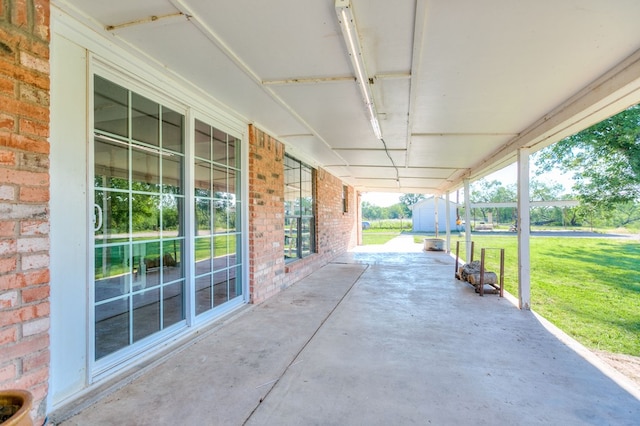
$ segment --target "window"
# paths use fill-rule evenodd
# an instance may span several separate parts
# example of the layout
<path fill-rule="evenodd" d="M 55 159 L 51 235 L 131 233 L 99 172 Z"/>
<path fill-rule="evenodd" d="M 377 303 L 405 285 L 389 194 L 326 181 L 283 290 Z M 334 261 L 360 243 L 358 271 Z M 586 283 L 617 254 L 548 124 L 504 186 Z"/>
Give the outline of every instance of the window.
<path fill-rule="evenodd" d="M 285 234 L 284 251 L 285 261 L 292 261 L 309 255 L 315 251 L 315 206 L 314 169 L 289 156 L 285 156 L 284 167 L 285 189 Z"/>
<path fill-rule="evenodd" d="M 343 209 L 343 213 L 348 213 L 349 209 L 349 207 L 348 186 L 347 185 L 343 185 L 342 198 Z"/>
<path fill-rule="evenodd" d="M 198 316 L 242 294 L 241 275 L 242 265 L 240 223 L 241 201 L 240 140 L 201 121 L 195 120 L 195 156 L 194 160 L 195 176 L 195 275 L 195 312 Z"/>
<path fill-rule="evenodd" d="M 94 84 L 94 277 L 95 360 L 99 359 L 185 320 L 184 225 L 184 115 L 95 75 Z"/>
<path fill-rule="evenodd" d="M 203 322 L 228 308 L 243 302 L 242 209 L 241 139 L 196 118 L 189 127 L 185 125 L 186 115 L 95 74 L 93 106 L 93 199 L 94 217 L 93 340 L 94 360 L 99 368 L 109 368 L 136 351 L 142 351 L 179 329 Z M 185 232 L 190 221 L 194 226 L 194 233 Z M 193 175 L 193 182 L 185 180 Z"/>

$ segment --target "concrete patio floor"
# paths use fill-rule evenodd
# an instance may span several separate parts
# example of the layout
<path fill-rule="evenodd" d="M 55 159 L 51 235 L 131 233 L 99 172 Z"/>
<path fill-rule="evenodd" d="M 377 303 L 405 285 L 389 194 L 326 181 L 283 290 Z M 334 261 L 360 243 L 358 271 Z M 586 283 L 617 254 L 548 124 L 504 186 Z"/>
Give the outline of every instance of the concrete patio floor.
<path fill-rule="evenodd" d="M 517 425 L 540 424 L 569 425 L 636 425 L 640 423 L 640 404 L 638 389 L 531 312 L 518 310 L 509 299 L 494 295 L 478 296 L 470 286 L 454 279 L 454 259 L 442 252 L 423 252 L 420 245 L 402 237 L 383 247 L 361 247 L 344 255 L 261 305 L 246 307 L 173 354 L 132 377 L 130 381 L 62 423 L 66 425 L 405 425 L 412 424 L 463 425 Z"/>

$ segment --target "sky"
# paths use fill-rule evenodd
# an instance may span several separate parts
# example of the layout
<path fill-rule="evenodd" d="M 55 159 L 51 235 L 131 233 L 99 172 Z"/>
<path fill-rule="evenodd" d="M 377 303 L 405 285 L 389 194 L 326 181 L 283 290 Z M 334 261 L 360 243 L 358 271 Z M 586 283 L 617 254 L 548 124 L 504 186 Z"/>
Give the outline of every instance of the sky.
<path fill-rule="evenodd" d="M 362 194 L 362 200 L 381 207 L 387 207 L 399 203 L 399 198 L 404 194 L 400 193 L 392 193 L 370 192 Z M 508 185 L 517 183 L 517 163 L 514 163 L 485 177 L 484 179 L 491 180 L 498 180 L 504 185 Z M 552 171 L 536 179 L 543 180 L 547 183 L 561 183 L 568 192 L 572 185 L 571 177 L 563 174 L 558 171 Z M 455 193 L 451 193 L 452 200 L 455 200 Z M 533 170 L 534 166 L 531 162 L 532 173 L 530 173 L 533 177 Z"/>

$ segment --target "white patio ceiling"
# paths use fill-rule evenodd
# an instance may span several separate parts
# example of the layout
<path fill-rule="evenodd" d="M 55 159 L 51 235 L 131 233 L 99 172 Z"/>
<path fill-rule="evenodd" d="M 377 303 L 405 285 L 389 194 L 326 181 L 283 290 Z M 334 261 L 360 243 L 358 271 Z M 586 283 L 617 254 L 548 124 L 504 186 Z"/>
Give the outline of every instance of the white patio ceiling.
<path fill-rule="evenodd" d="M 369 122 L 337 18 L 333 0 L 143 0 L 56 0 L 52 3 L 144 57 L 197 86 L 251 122 L 278 138 L 298 157 L 335 174 L 362 191 L 437 193 L 458 188 L 465 177 L 474 179 L 513 162 L 519 147 L 538 149 L 640 101 L 640 0 L 549 0 L 527 1 L 499 0 L 351 0 L 384 142 L 376 137 Z"/>

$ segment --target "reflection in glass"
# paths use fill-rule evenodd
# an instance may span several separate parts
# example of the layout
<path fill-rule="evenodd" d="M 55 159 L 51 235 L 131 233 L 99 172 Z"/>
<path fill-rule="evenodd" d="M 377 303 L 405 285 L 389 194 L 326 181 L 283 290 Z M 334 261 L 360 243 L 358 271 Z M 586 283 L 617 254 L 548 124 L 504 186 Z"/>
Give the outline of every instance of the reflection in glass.
<path fill-rule="evenodd" d="M 211 272 L 213 267 L 212 240 L 212 238 L 207 236 L 208 237 L 202 237 L 196 238 L 195 243 L 195 256 L 196 260 L 195 271 L 196 275 L 200 275 Z"/>
<path fill-rule="evenodd" d="M 141 194 L 132 194 L 132 237 L 134 240 L 145 239 L 158 239 L 160 236 L 160 197 L 157 195 Z"/>
<path fill-rule="evenodd" d="M 184 281 L 180 281 L 163 287 L 163 327 L 165 328 L 182 320 L 185 319 Z"/>
<path fill-rule="evenodd" d="M 179 195 L 183 195 L 182 165 L 183 157 L 179 156 L 165 156 L 162 160 L 162 178 L 163 192 Z"/>
<path fill-rule="evenodd" d="M 148 150 L 143 150 L 134 145 L 132 151 L 132 189 L 137 191 L 152 192 L 159 192 L 160 186 L 159 160 L 160 156 L 158 152 L 152 152 Z"/>
<path fill-rule="evenodd" d="M 154 289 L 133 295 L 133 341 L 135 342 L 160 330 L 160 288 Z"/>
<path fill-rule="evenodd" d="M 128 137 L 128 90 L 118 85 L 108 81 L 96 75 L 94 81 L 94 128 L 100 130 L 125 137 Z"/>
<path fill-rule="evenodd" d="M 227 164 L 231 167 L 240 168 L 239 162 L 239 156 L 236 150 L 240 148 L 240 140 L 234 137 L 228 136 L 228 149 L 227 147 L 228 159 Z"/>
<path fill-rule="evenodd" d="M 95 186 L 104 188 L 121 189 L 125 190 L 128 189 L 129 170 L 128 151 L 128 147 L 117 141 L 106 138 L 96 134 L 94 145 L 94 178 Z"/>
<path fill-rule="evenodd" d="M 229 300 L 229 287 L 228 272 L 229 272 L 226 268 L 225 270 L 219 271 L 214 274 L 214 306 L 218 306 L 224 303 Z"/>
<path fill-rule="evenodd" d="M 160 269 L 161 265 L 160 252 L 160 243 L 158 241 L 146 243 L 133 244 L 132 249 L 132 261 L 133 269 L 132 282 L 134 291 L 142 289 L 156 286 L 160 284 Z"/>
<path fill-rule="evenodd" d="M 183 249 L 184 239 L 175 239 L 173 240 L 164 240 L 162 244 L 163 250 L 162 264 L 163 266 L 163 283 L 167 283 L 179 280 L 184 278 L 183 257 Z"/>
<path fill-rule="evenodd" d="M 200 314 L 209 310 L 212 308 L 212 304 L 211 291 L 212 293 L 211 275 L 206 275 L 201 277 L 196 278 L 195 283 L 196 315 Z"/>
<path fill-rule="evenodd" d="M 227 165 L 227 134 L 219 130 L 214 128 L 213 131 L 213 143 L 212 141 L 213 149 L 213 161 L 220 164 Z"/>
<path fill-rule="evenodd" d="M 209 163 L 202 161 L 196 161 L 195 166 L 195 196 L 207 197 L 211 196 L 212 181 L 211 174 L 211 166 Z"/>
<path fill-rule="evenodd" d="M 195 210 L 196 218 L 195 235 L 207 235 L 211 234 L 212 228 L 212 224 L 211 203 L 210 199 L 206 198 L 195 198 Z"/>
<path fill-rule="evenodd" d="M 195 156 L 207 160 L 211 160 L 211 127 L 208 125 L 196 119 L 195 124 Z"/>
<path fill-rule="evenodd" d="M 97 302 L 129 293 L 131 273 L 129 258 L 129 245 L 117 245 L 119 246 L 96 247 L 94 250 L 94 259 L 95 301 Z"/>
<path fill-rule="evenodd" d="M 163 106 L 162 109 L 162 145 L 163 149 L 167 149 L 179 153 L 184 153 L 183 138 L 184 117 L 183 115 Z"/>
<path fill-rule="evenodd" d="M 129 297 L 127 297 L 95 306 L 95 358 L 99 359 L 117 350 L 129 345 Z"/>
<path fill-rule="evenodd" d="M 132 93 L 132 139 L 156 146 L 159 146 L 159 104 L 148 99 L 136 93 Z"/>
<path fill-rule="evenodd" d="M 94 195 L 94 207 L 95 221 L 94 228 L 96 244 L 102 243 L 119 242 L 128 237 L 129 227 L 129 194 L 125 192 L 95 190 Z"/>
<path fill-rule="evenodd" d="M 162 203 L 161 207 L 162 209 L 162 234 L 164 238 L 177 237 L 180 233 L 180 225 L 182 222 L 183 207 L 184 201 L 183 197 L 166 194 L 161 197 Z"/>

